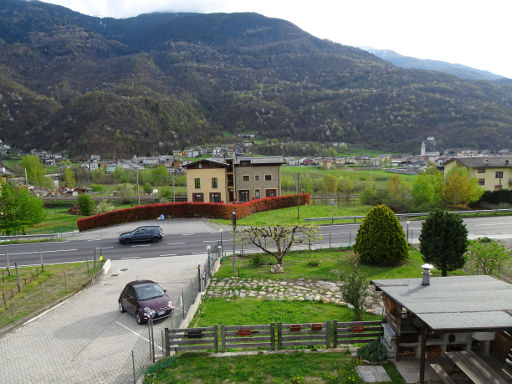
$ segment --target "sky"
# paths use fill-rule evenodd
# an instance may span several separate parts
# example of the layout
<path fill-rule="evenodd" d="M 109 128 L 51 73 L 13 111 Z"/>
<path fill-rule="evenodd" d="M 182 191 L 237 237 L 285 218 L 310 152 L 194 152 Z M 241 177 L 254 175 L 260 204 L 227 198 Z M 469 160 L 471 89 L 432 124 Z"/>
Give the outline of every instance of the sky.
<path fill-rule="evenodd" d="M 439 60 L 468 66 L 512 78 L 512 51 L 510 41 L 512 34 L 512 0 L 340 0 L 148 0 L 44 0 L 44 2 L 61 5 L 84 14 L 100 17 L 124 18 L 157 11 L 210 13 L 219 12 L 256 12 L 266 16 L 287 20 L 317 37 L 352 46 L 395 50 L 398 54 L 424 59 Z"/>

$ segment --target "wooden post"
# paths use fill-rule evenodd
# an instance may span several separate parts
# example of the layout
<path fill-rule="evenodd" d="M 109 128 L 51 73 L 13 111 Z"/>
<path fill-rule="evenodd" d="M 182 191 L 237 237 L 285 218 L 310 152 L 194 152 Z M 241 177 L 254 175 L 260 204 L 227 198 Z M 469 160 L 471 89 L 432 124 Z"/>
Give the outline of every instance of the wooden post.
<path fill-rule="evenodd" d="M 164 350 L 165 356 L 170 356 L 169 339 L 169 330 L 170 329 L 166 328 L 164 330 Z"/>
<path fill-rule="evenodd" d="M 39 246 L 39 251 L 40 261 L 42 269 L 42 272 L 44 272 L 44 266 L 42 254 L 41 249 Z"/>
<path fill-rule="evenodd" d="M 10 270 L 10 265 L 8 252 L 7 249 L 5 253 L 6 257 L 6 267 L 8 275 L 9 276 L 11 275 Z"/>
<path fill-rule="evenodd" d="M 226 342 L 225 338 L 226 338 L 225 332 L 225 328 L 224 324 L 221 324 L 221 351 L 224 353 L 226 350 Z"/>
<path fill-rule="evenodd" d="M 425 368 L 426 361 L 425 357 L 426 353 L 426 339 L 427 333 L 426 326 L 427 325 L 423 324 L 421 336 L 421 350 L 420 371 L 419 384 L 424 384 Z"/>
<path fill-rule="evenodd" d="M 219 352 L 218 339 L 218 324 L 217 324 L 215 325 L 214 326 L 214 337 L 215 349 L 215 353 L 217 353 Z"/>
<path fill-rule="evenodd" d="M 280 322 L 278 322 L 278 350 L 281 350 L 282 348 L 282 323 Z"/>
<path fill-rule="evenodd" d="M 20 283 L 18 269 L 17 264 L 15 261 L 15 266 L 16 276 L 17 286 L 18 292 L 21 292 L 21 287 Z"/>
<path fill-rule="evenodd" d="M 327 349 L 330 348 L 330 321 L 326 321 L 325 325 L 326 339 L 326 347 Z"/>
<path fill-rule="evenodd" d="M 271 350 L 274 351 L 275 349 L 275 324 L 273 321 L 270 325 L 270 332 L 271 346 Z"/>
<path fill-rule="evenodd" d="M 337 348 L 337 331 L 338 327 L 337 324 L 337 320 L 333 320 L 333 348 Z"/>

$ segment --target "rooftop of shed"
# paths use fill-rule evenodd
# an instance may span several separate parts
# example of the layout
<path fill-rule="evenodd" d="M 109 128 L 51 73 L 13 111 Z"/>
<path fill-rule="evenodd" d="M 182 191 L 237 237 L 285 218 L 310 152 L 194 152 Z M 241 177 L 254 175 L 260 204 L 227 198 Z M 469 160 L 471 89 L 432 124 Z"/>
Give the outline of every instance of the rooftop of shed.
<path fill-rule="evenodd" d="M 430 285 L 422 286 L 422 278 L 406 279 L 372 280 L 377 289 L 382 291 L 394 301 L 418 317 L 430 328 L 437 331 L 468 331 L 508 329 L 512 331 L 512 285 L 489 276 L 482 275 L 430 278 Z"/>

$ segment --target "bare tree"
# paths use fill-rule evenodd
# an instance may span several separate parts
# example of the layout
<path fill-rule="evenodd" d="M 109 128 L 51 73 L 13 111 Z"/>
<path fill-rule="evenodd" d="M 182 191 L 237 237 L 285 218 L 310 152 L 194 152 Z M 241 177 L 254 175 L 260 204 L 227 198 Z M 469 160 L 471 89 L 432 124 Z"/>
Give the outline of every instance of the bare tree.
<path fill-rule="evenodd" d="M 304 243 L 310 244 L 312 241 L 320 238 L 317 229 L 312 225 L 308 224 L 306 225 L 292 225 L 290 226 L 280 225 L 261 227 L 250 226 L 242 228 L 240 232 L 240 239 L 244 242 L 250 243 L 276 259 L 278 265 L 282 266 L 283 257 L 289 252 L 292 246 Z"/>

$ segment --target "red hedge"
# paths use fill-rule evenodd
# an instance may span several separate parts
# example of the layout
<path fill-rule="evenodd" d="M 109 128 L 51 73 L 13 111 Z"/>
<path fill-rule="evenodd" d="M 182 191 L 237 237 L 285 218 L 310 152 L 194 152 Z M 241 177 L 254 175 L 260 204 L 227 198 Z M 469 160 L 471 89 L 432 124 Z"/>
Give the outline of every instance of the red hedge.
<path fill-rule="evenodd" d="M 236 212 L 238 220 L 239 219 L 258 212 L 289 207 L 297 205 L 297 195 L 286 195 L 253 200 L 249 202 L 233 204 L 184 202 L 153 204 L 122 209 L 88 217 L 77 220 L 77 226 L 80 231 L 96 228 L 109 226 L 122 223 L 153 219 L 163 214 L 167 217 L 179 217 L 184 218 L 199 217 L 231 219 L 232 211 Z M 299 195 L 301 205 L 310 204 L 310 193 L 300 194 Z"/>

